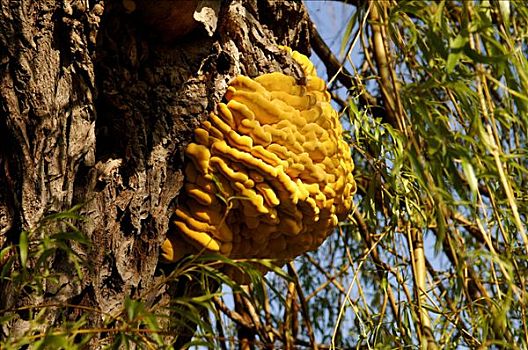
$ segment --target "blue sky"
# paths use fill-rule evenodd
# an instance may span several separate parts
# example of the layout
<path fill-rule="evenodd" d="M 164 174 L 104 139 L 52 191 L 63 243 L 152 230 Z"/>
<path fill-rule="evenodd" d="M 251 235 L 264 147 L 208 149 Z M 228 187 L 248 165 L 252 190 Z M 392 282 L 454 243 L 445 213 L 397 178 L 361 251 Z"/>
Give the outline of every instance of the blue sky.
<path fill-rule="evenodd" d="M 340 2 L 335 1 L 317 0 L 309 0 L 304 2 L 309 12 L 311 19 L 315 24 L 321 36 L 339 59 L 342 59 L 339 54 L 342 38 L 348 22 L 355 10 L 354 6 Z M 312 54 L 311 60 L 316 64 L 319 74 L 323 76 L 323 72 L 325 72 L 324 66 L 320 62 L 316 55 Z"/>

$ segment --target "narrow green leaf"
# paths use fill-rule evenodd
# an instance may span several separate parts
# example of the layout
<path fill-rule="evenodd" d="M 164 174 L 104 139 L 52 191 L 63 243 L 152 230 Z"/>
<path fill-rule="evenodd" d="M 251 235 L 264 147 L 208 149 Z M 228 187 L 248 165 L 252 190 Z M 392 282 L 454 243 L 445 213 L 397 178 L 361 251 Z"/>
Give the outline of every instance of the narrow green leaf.
<path fill-rule="evenodd" d="M 22 267 L 26 268 L 27 261 L 28 255 L 28 232 L 26 231 L 22 231 L 19 238 L 20 259 Z"/>
<path fill-rule="evenodd" d="M 478 189 L 478 180 L 475 174 L 474 168 L 473 167 L 470 162 L 466 159 L 462 159 L 461 164 L 462 162 L 462 168 L 467 181 L 470 187 L 471 192 L 474 197 L 472 198 L 476 198 L 476 196 Z"/>

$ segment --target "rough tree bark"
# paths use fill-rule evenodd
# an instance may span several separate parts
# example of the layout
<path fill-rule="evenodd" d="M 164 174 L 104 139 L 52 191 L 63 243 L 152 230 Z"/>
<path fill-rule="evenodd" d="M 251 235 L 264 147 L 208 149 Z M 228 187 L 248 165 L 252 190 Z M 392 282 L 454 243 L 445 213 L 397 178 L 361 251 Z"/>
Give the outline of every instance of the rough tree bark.
<path fill-rule="evenodd" d="M 36 300 L 29 294 L 10 289 L 8 283 L 0 284 L 0 309 L 43 303 L 62 302 L 91 306 L 110 312 L 121 308 L 126 295 L 139 296 L 156 282 L 156 271 L 159 261 L 159 248 L 165 237 L 182 182 L 182 148 L 191 140 L 191 132 L 222 97 L 229 81 L 238 74 L 254 76 L 273 71 L 298 74 L 298 68 L 276 48 L 277 44 L 286 45 L 309 54 L 307 15 L 301 2 L 243 0 L 223 1 L 219 12 L 216 32 L 211 37 L 202 25 L 183 37 L 175 40 L 166 40 L 163 33 L 155 32 L 151 19 L 141 21 L 140 14 L 147 11 L 133 11 L 134 1 L 56 0 L 0 0 L 0 245 L 4 247 L 17 243 L 21 230 L 33 230 L 45 215 L 65 210 L 82 202 L 82 213 L 87 219 L 81 228 L 93 244 L 92 249 L 74 248 L 91 263 L 79 284 L 67 279 L 46 287 L 43 299 Z M 22 330 L 28 326 L 22 314 L 3 327 L 4 334 Z M 57 254 L 53 266 L 68 274 L 72 268 Z M 56 324 L 62 318 L 75 317 L 73 308 L 72 315 L 47 314 L 48 324 Z M 152 300 L 167 298 L 167 289 L 160 289 Z M 161 6 L 162 0 L 134 4 L 138 6 Z M 95 327 L 102 320 L 96 317 L 90 320 Z"/>

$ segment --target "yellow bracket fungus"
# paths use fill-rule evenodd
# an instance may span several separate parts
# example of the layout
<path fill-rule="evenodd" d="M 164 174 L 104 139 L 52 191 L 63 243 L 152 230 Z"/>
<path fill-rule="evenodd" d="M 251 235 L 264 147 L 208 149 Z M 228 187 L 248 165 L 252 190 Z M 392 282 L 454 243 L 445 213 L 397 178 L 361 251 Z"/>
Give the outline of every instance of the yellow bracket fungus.
<path fill-rule="evenodd" d="M 225 96 L 227 103 L 218 104 L 218 115 L 212 114 L 195 132 L 195 142 L 186 147 L 186 155 L 190 160 L 185 169 L 186 181 L 184 188 L 185 193 L 175 212 L 177 231 L 169 234 L 162 248 L 163 257 L 170 261 L 177 261 L 185 255 L 202 250 L 219 253 L 232 258 L 269 258 L 284 261 L 317 248 L 349 211 L 356 188 L 352 172 L 354 167 L 348 144 L 343 140 L 342 129 L 337 113 L 330 104 L 330 95 L 323 80 L 317 77 L 315 68 L 307 57 L 288 48 L 282 47 L 297 61 L 307 75 L 304 84 L 300 84 L 292 77 L 279 73 L 264 74 L 254 79 L 241 75 L 232 81 Z"/>

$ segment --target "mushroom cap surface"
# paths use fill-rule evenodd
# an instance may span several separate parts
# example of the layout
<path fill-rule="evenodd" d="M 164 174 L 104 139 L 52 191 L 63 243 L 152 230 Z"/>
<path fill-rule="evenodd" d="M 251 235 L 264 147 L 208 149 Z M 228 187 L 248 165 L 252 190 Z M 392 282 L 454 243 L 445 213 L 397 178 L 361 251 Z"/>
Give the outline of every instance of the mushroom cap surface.
<path fill-rule="evenodd" d="M 285 261 L 318 247 L 350 210 L 356 187 L 352 172 L 354 167 L 349 146 L 343 138 L 343 131 L 337 113 L 331 105 L 325 82 L 317 77 L 315 68 L 306 56 L 283 46 L 299 64 L 306 74 L 305 84 L 300 84 L 292 77 L 279 73 L 264 74 L 253 79 L 245 76 L 238 76 L 230 84 L 225 96 L 227 102 L 218 104 L 218 114 L 211 113 L 209 117 L 195 132 L 195 141 L 187 146 L 186 153 L 189 161 L 185 169 L 186 183 L 175 214 L 176 232 L 170 232 L 162 248 L 164 259 L 174 262 L 189 252 L 203 250 L 220 253 L 231 258 L 267 258 Z"/>

